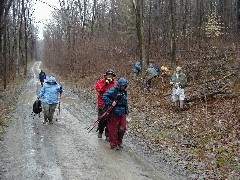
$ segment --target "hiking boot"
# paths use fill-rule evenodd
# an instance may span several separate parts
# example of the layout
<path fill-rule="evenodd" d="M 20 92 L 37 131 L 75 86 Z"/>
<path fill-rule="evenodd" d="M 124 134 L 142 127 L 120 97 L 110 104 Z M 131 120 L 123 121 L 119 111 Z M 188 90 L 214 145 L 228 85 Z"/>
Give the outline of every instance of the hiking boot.
<path fill-rule="evenodd" d="M 102 133 L 98 133 L 98 138 L 102 138 Z"/>
<path fill-rule="evenodd" d="M 117 147 L 111 147 L 112 150 L 114 150 L 118 151 L 120 149 L 117 145 Z"/>
<path fill-rule="evenodd" d="M 109 141 L 109 137 L 106 137 L 105 139 L 108 143 Z"/>
<path fill-rule="evenodd" d="M 49 121 L 46 119 L 45 119 L 44 120 L 43 124 L 45 124 Z"/>
<path fill-rule="evenodd" d="M 121 144 L 117 146 L 122 149 L 124 147 L 121 145 Z"/>

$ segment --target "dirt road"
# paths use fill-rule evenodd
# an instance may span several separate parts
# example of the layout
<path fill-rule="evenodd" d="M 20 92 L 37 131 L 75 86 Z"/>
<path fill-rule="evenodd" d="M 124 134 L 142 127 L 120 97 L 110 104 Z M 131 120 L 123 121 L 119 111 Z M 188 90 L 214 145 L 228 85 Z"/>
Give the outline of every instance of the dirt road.
<path fill-rule="evenodd" d="M 32 108 L 32 104 L 36 98 L 41 85 L 38 80 L 38 75 L 40 62 L 36 62 L 31 70 L 32 78 L 28 83 L 19 98 L 18 107 L 11 117 L 11 124 L 8 128 L 0 147 L 0 156 L 1 160 L 0 165 L 0 180 L 35 180 L 39 179 L 44 180 L 98 180 L 102 179 L 107 180 L 147 180 L 154 179 L 158 180 L 165 179 L 175 179 L 170 177 L 162 172 L 158 171 L 150 164 L 133 151 L 130 147 L 126 146 L 119 151 L 114 151 L 109 148 L 109 143 L 102 139 L 97 139 L 97 135 L 95 131 L 88 133 L 86 129 L 97 117 L 97 111 L 79 97 L 66 89 L 63 97 L 61 101 L 61 114 L 54 117 L 59 119 L 51 125 L 43 125 L 43 114 L 40 118 L 31 116 Z"/>

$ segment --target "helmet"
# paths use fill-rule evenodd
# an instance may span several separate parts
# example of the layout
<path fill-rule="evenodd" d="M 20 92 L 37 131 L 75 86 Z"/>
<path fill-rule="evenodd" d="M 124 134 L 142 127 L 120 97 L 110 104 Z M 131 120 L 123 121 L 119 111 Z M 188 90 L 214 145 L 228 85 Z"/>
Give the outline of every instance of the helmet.
<path fill-rule="evenodd" d="M 111 69 L 109 69 L 105 72 L 104 76 L 109 75 L 107 74 L 111 74 L 115 77 L 116 76 L 115 72 Z"/>

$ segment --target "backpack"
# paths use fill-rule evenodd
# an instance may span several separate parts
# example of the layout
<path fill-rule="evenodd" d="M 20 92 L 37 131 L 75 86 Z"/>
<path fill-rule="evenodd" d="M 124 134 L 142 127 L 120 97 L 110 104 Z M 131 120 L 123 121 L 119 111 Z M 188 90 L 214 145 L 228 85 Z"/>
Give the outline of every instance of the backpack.
<path fill-rule="evenodd" d="M 41 100 L 36 100 L 33 105 L 33 112 L 36 114 L 40 114 L 41 111 L 42 113 L 42 105 Z"/>
<path fill-rule="evenodd" d="M 162 73 L 162 71 L 160 67 L 158 66 L 154 66 L 154 68 L 158 74 L 160 76 Z"/>

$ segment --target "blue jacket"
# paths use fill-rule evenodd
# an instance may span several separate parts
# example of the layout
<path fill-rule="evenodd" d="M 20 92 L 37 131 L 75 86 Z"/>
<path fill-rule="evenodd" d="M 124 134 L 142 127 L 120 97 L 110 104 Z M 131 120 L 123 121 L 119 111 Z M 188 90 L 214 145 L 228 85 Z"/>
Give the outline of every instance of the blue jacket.
<path fill-rule="evenodd" d="M 62 85 L 61 87 L 57 82 L 55 77 L 51 76 L 50 76 L 44 85 L 41 89 L 39 93 L 39 97 L 41 97 L 43 103 L 52 104 L 58 104 L 58 97 L 59 93 L 62 93 L 63 91 Z M 54 82 L 54 84 L 49 84 L 50 82 Z"/>
<path fill-rule="evenodd" d="M 106 106 L 106 108 L 109 108 L 118 95 L 121 95 L 122 97 L 118 102 L 114 108 L 113 109 L 112 114 L 114 114 L 120 116 L 125 114 L 129 115 L 127 114 L 129 113 L 128 108 L 127 91 L 125 90 L 120 90 L 120 87 L 123 86 L 128 86 L 127 80 L 123 78 L 120 78 L 117 83 L 117 85 L 109 90 L 105 93 L 103 95 L 103 100 Z"/>
<path fill-rule="evenodd" d="M 137 61 L 134 66 L 134 73 L 139 73 L 141 69 L 141 65 L 140 61 Z"/>

